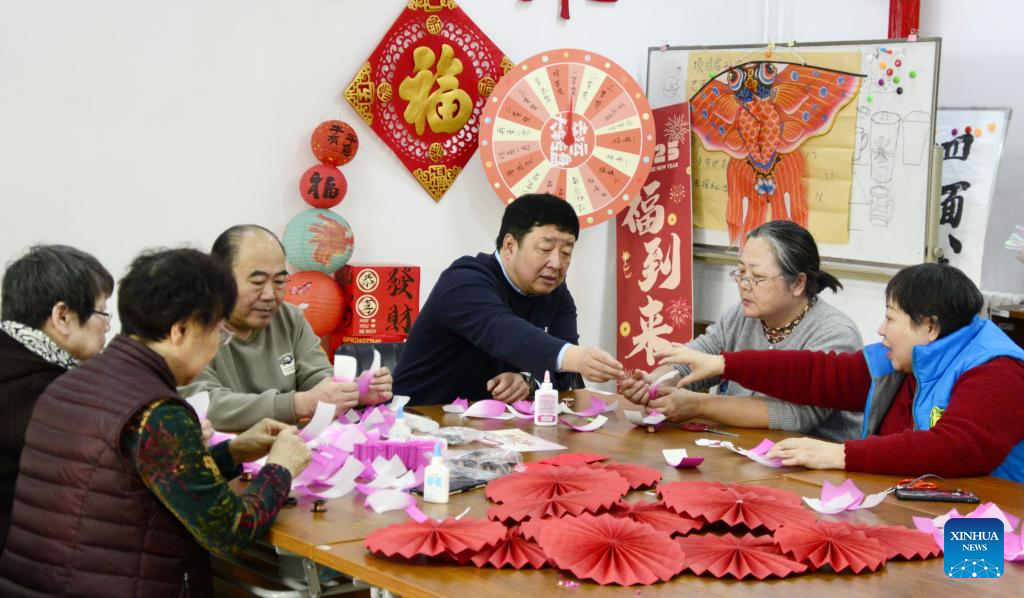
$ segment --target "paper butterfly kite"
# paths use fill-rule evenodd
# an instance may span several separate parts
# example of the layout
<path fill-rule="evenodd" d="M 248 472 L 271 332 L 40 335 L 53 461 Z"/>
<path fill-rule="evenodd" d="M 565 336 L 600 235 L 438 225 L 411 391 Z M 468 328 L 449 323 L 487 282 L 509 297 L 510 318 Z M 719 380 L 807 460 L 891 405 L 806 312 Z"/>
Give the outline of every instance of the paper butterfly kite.
<path fill-rule="evenodd" d="M 791 220 L 806 228 L 808 224 L 808 204 L 803 190 L 804 160 L 798 149 L 805 140 L 829 132 L 840 109 L 856 97 L 862 75 L 784 62 L 752 61 L 730 68 L 710 80 L 690 98 L 692 126 L 707 151 L 725 151 L 730 157 L 726 171 L 728 191 L 726 222 L 731 245 L 741 243 L 746 234 L 766 221 L 766 213 L 771 207 L 771 219 Z"/>

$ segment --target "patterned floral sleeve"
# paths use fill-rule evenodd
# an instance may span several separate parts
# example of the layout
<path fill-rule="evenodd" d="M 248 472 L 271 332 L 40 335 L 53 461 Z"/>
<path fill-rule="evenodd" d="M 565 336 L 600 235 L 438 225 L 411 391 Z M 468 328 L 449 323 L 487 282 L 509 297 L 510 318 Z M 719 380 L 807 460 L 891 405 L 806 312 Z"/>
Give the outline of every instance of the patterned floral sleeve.
<path fill-rule="evenodd" d="M 122 445 L 126 454 L 139 473 L 143 482 L 186 527 L 200 544 L 214 554 L 226 555 L 243 548 L 266 533 L 287 498 L 291 483 L 290 472 L 278 465 L 265 465 L 242 494 L 236 494 L 228 485 L 223 474 L 238 475 L 225 442 L 207 450 L 203 442 L 201 430 L 186 408 L 172 401 L 159 401 L 150 405 L 130 422 L 122 436 Z"/>

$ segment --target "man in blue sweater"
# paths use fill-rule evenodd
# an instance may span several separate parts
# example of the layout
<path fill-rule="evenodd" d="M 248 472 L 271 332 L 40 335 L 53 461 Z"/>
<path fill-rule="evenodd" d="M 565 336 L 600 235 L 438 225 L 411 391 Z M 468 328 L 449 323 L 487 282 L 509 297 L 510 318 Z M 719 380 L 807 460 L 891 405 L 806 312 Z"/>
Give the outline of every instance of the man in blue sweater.
<path fill-rule="evenodd" d="M 496 242 L 497 251 L 459 258 L 440 276 L 414 324 L 394 374 L 394 393 L 411 396 L 411 404 L 448 403 L 458 397 L 474 400 L 491 397 L 508 403 L 531 396 L 530 377 L 541 379 L 548 370 L 557 389 L 571 389 L 579 376 L 598 382 L 621 379 L 626 375 L 622 365 L 600 347 L 578 347 L 577 312 L 573 298 L 564 282 L 579 232 L 578 216 L 567 202 L 551 194 L 523 195 L 506 208 Z"/>

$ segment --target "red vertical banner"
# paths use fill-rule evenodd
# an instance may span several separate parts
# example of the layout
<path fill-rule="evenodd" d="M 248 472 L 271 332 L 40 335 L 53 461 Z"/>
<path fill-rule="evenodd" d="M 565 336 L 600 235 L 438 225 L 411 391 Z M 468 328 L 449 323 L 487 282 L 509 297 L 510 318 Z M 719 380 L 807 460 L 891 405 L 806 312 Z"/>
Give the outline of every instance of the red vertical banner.
<path fill-rule="evenodd" d="M 656 364 L 654 352 L 669 346 L 671 342 L 689 342 L 693 337 L 692 232 L 692 203 L 690 165 L 690 123 L 688 102 L 653 109 L 657 137 L 653 165 L 641 191 L 617 217 L 617 318 L 618 324 L 617 357 L 627 369 L 651 370 Z"/>
<path fill-rule="evenodd" d="M 889 39 L 906 38 L 912 34 L 916 34 L 919 28 L 920 12 L 920 0 L 890 0 L 888 35 Z"/>

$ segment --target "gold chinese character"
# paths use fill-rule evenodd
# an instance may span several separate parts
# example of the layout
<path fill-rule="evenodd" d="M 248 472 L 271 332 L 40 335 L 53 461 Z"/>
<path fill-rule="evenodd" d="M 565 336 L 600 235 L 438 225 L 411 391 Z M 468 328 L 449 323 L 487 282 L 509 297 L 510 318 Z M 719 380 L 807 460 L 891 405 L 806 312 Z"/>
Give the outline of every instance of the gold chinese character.
<path fill-rule="evenodd" d="M 415 125 L 417 135 L 422 135 L 425 122 L 434 133 L 456 133 L 469 119 L 474 109 L 469 94 L 459 88 L 459 82 L 457 76 L 463 69 L 462 61 L 454 57 L 454 50 L 447 44 L 443 44 L 435 73 L 430 70 L 434 65 L 435 55 L 433 50 L 425 46 L 418 47 L 413 51 L 414 68 L 413 75 L 405 78 L 399 88 L 400 97 L 408 101 L 403 115 L 406 122 Z M 435 82 L 438 87 L 434 89 Z"/>

